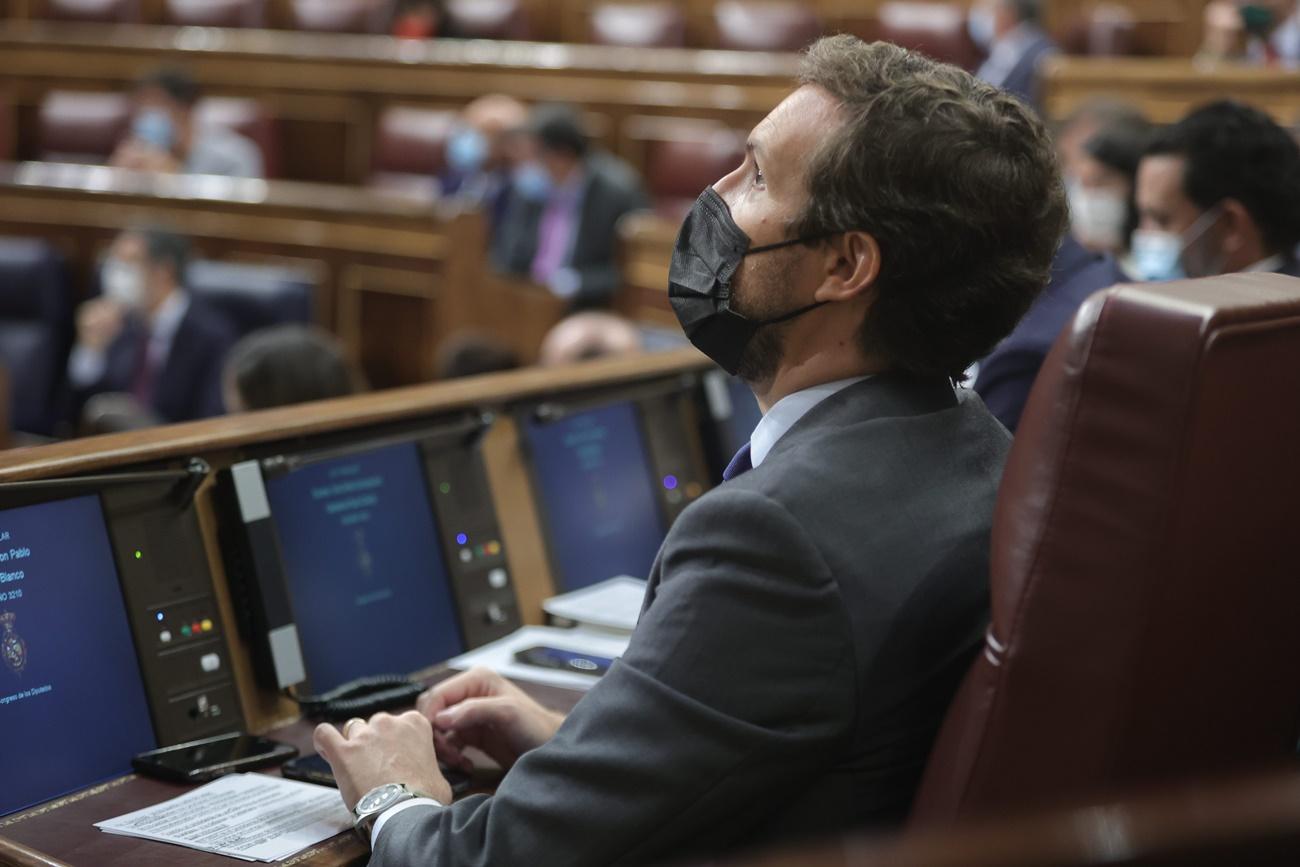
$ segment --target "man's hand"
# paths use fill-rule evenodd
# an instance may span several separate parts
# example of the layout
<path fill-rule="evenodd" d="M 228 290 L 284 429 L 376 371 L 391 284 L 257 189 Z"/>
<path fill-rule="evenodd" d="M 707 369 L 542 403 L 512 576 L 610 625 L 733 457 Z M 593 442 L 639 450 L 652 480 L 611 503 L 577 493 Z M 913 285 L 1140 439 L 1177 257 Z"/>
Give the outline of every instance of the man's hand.
<path fill-rule="evenodd" d="M 425 691 L 417 700 L 417 710 L 433 724 L 437 751 L 444 761 L 472 771 L 472 764 L 463 753 L 464 747 L 473 747 L 482 751 L 504 768 L 510 768 L 522 754 L 544 743 L 554 735 L 563 721 L 563 715 L 543 707 L 519 688 L 494 671 L 479 667 L 448 679 Z"/>
<path fill-rule="evenodd" d="M 124 323 L 124 311 L 120 304 L 107 298 L 96 298 L 81 305 L 77 312 L 77 342 L 88 349 L 99 352 L 105 351 L 121 331 Z"/>
<path fill-rule="evenodd" d="M 175 173 L 181 171 L 183 164 L 170 152 L 156 148 L 134 139 L 129 139 L 120 144 L 110 158 L 109 164 L 114 167 L 140 171 Z"/>
<path fill-rule="evenodd" d="M 429 721 L 417 711 L 409 711 L 397 716 L 380 712 L 366 722 L 359 720 L 350 721 L 346 736 L 331 724 L 321 724 L 315 729 L 314 742 L 317 752 L 329 762 L 346 806 L 351 811 L 361 797 L 375 787 L 388 783 L 402 783 L 445 804 L 452 803 L 452 790 L 439 770 Z"/>

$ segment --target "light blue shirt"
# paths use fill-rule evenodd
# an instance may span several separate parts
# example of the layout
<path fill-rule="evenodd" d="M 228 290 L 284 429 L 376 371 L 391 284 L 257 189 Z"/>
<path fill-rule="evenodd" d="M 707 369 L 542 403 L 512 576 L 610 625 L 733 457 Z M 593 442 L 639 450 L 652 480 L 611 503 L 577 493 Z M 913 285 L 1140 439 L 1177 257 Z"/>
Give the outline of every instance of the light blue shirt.
<path fill-rule="evenodd" d="M 757 468 L 765 459 L 780 438 L 784 435 L 815 406 L 843 389 L 869 378 L 869 376 L 859 376 L 816 385 L 790 394 L 780 400 L 767 411 L 754 429 L 750 441 L 752 467 Z"/>

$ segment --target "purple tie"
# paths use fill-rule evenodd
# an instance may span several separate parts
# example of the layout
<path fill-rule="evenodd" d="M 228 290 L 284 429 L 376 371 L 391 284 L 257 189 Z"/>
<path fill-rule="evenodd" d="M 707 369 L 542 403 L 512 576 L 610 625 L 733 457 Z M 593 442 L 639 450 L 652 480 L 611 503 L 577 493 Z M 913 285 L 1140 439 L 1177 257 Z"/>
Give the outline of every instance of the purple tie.
<path fill-rule="evenodd" d="M 751 454 L 751 443 L 746 443 L 735 455 L 724 470 L 722 478 L 724 482 L 728 481 L 752 469 Z"/>
<path fill-rule="evenodd" d="M 563 189 L 553 194 L 546 206 L 538 229 L 537 248 L 530 270 L 532 280 L 544 284 L 548 283 L 553 274 L 563 266 L 570 244 L 576 208 L 576 191 Z"/>

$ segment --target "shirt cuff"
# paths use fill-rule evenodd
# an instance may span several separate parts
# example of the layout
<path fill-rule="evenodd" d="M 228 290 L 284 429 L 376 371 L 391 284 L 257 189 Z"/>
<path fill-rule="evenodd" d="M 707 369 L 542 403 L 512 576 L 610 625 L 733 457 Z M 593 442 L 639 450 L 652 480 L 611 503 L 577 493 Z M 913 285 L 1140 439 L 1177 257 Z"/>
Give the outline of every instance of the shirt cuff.
<path fill-rule="evenodd" d="M 416 797 L 396 804 L 379 814 L 372 828 L 370 838 L 372 851 L 375 846 L 380 832 L 386 822 L 393 816 L 408 808 L 425 805 L 443 809 L 445 805 L 432 798 Z"/>
<path fill-rule="evenodd" d="M 79 387 L 87 387 L 96 383 L 104 376 L 107 367 L 106 352 L 92 349 L 82 345 L 74 347 L 69 359 L 68 376 L 74 386 Z"/>

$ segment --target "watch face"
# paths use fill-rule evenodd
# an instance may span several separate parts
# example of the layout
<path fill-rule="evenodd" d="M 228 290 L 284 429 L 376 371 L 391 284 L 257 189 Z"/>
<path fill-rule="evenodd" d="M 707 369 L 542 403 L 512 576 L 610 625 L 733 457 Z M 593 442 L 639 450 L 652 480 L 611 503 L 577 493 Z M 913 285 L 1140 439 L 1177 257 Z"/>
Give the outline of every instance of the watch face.
<path fill-rule="evenodd" d="M 366 794 L 357 804 L 357 812 L 364 813 L 380 809 L 402 793 L 403 788 L 400 784 L 390 783 L 376 788 Z"/>

